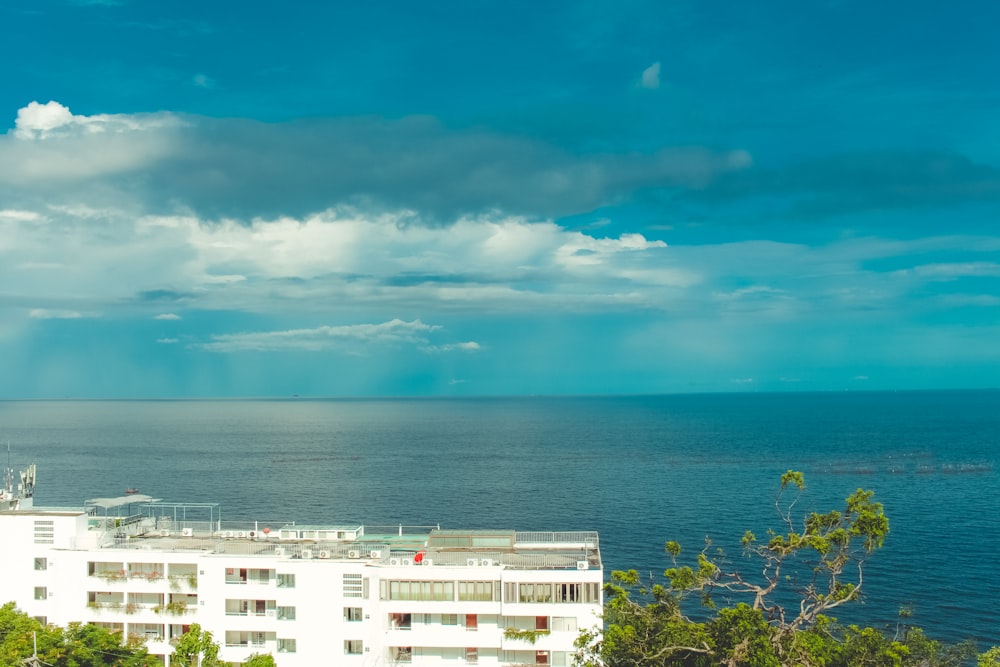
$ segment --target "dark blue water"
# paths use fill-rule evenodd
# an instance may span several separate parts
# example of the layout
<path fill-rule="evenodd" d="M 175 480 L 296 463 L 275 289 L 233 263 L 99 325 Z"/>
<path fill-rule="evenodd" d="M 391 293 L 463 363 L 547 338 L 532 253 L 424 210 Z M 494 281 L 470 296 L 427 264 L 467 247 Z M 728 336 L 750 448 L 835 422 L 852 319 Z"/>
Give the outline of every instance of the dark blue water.
<path fill-rule="evenodd" d="M 255 401 L 0 402 L 0 436 L 11 440 L 14 463 L 38 461 L 40 482 L 35 504 L 78 505 L 85 498 L 120 494 L 129 485 L 167 501 L 221 502 L 223 518 L 336 522 L 431 524 L 454 527 L 600 531 L 606 570 L 634 567 L 644 572 L 663 573 L 663 542 L 678 539 L 693 556 L 707 537 L 730 550 L 747 528 L 762 536 L 768 527 L 781 528 L 773 505 L 778 477 L 789 468 L 804 471 L 809 489 L 796 508 L 804 511 L 840 508 L 845 497 L 857 487 L 873 488 L 891 520 L 891 536 L 866 568 L 865 603 L 837 614 L 842 620 L 894 626 L 900 605 L 913 605 L 914 621 L 940 640 L 974 639 L 1000 645 L 1000 537 L 998 467 L 1000 427 L 1000 392 L 960 392 L 696 395 L 663 397 Z"/>

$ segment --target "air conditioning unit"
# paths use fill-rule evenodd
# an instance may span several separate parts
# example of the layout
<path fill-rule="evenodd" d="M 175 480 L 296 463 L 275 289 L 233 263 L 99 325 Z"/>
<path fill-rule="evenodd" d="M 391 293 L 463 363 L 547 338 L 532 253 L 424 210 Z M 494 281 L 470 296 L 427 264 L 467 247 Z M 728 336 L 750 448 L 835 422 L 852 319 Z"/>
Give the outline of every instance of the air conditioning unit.
<path fill-rule="evenodd" d="M 480 561 L 480 565 L 486 567 L 490 567 L 494 565 L 494 561 L 490 559 L 483 559 Z"/>
<path fill-rule="evenodd" d="M 301 551 L 301 557 L 304 559 L 312 559 L 313 557 L 313 553 L 310 549 L 305 549 Z"/>
<path fill-rule="evenodd" d="M 408 558 L 403 558 L 401 561 L 401 565 L 405 566 L 409 566 L 413 564 L 413 563 L 412 559 Z"/>
<path fill-rule="evenodd" d="M 236 531 L 236 537 L 239 538 L 245 538 L 248 536 L 247 535 L 246 531 Z"/>
<path fill-rule="evenodd" d="M 389 565 L 392 566 L 396 566 L 400 565 L 400 559 L 398 558 L 390 558 L 389 561 Z"/>
<path fill-rule="evenodd" d="M 371 550 L 369 553 L 369 557 L 375 559 L 381 559 L 382 557 L 382 552 L 379 550 Z"/>
<path fill-rule="evenodd" d="M 223 536 L 227 538 L 231 538 L 235 536 L 233 531 L 224 531 Z"/>
<path fill-rule="evenodd" d="M 182 535 L 186 537 L 190 537 L 193 536 L 193 529 L 191 528 L 183 528 L 182 531 Z"/>
<path fill-rule="evenodd" d="M 160 530 L 160 535 L 164 537 L 168 537 L 171 535 L 171 531 L 167 529 L 164 529 Z"/>
<path fill-rule="evenodd" d="M 274 552 L 277 557 L 281 558 L 285 557 L 286 553 L 286 552 L 285 548 L 281 547 L 276 547 Z"/>
<path fill-rule="evenodd" d="M 478 566 L 479 562 L 478 559 L 473 558 L 469 558 L 468 560 L 467 558 L 467 566 L 473 567 Z"/>
<path fill-rule="evenodd" d="M 356 550 L 350 550 L 347 552 L 348 558 L 355 559 L 357 559 L 361 557 L 361 555 L 360 551 Z"/>
<path fill-rule="evenodd" d="M 326 550 L 320 550 L 318 553 L 318 558 L 323 559 L 328 559 L 332 556 L 331 555 L 330 551 Z"/>
<path fill-rule="evenodd" d="M 421 563 L 422 565 L 427 566 L 432 566 L 433 564 L 433 560 L 425 558 Z"/>
<path fill-rule="evenodd" d="M 589 568 L 589 562 L 585 560 L 581 561 L 577 561 L 577 569 L 580 570 L 588 570 Z"/>
<path fill-rule="evenodd" d="M 248 534 L 247 534 L 250 539 L 252 539 L 256 538 L 256 532 L 254 531 L 249 531 Z"/>

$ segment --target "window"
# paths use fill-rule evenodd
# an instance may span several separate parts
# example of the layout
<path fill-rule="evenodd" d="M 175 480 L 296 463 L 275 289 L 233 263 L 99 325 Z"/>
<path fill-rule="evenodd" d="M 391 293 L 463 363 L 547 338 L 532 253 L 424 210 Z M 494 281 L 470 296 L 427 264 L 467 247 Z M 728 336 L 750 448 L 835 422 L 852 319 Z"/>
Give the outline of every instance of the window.
<path fill-rule="evenodd" d="M 293 606 L 277 606 L 277 620 L 295 620 L 296 616 L 296 608 Z"/>
<path fill-rule="evenodd" d="M 33 616 L 32 618 L 37 621 L 44 626 L 48 625 L 47 620 L 47 616 Z"/>
<path fill-rule="evenodd" d="M 296 645 L 296 639 L 282 639 L 277 639 L 277 644 L 278 652 L 291 653 L 295 653 L 297 648 Z"/>
<path fill-rule="evenodd" d="M 277 586 L 280 588 L 295 588 L 295 574 L 277 574 Z"/>
<path fill-rule="evenodd" d="M 345 573 L 343 576 L 343 596 L 346 598 L 364 598 L 364 584 L 362 574 Z"/>
<path fill-rule="evenodd" d="M 492 601 L 494 587 L 493 582 L 485 581 L 460 581 L 458 584 L 458 595 L 460 601 Z"/>
<path fill-rule="evenodd" d="M 570 631 L 574 632 L 577 631 L 577 617 L 552 617 L 552 627 L 553 631 Z"/>
<path fill-rule="evenodd" d="M 478 630 L 478 616 L 475 614 L 465 614 L 465 624 L 466 630 L 470 631 L 474 631 Z"/>
<path fill-rule="evenodd" d="M 441 625 L 449 625 L 453 626 L 458 624 L 458 614 L 441 614 Z"/>
<path fill-rule="evenodd" d="M 537 616 L 535 619 L 535 630 L 542 630 L 547 631 L 549 628 L 549 620 L 547 616 Z"/>
<path fill-rule="evenodd" d="M 600 583 L 520 583 L 520 584 L 508 582 L 504 584 L 504 601 L 509 602 L 532 603 L 600 603 L 601 599 Z"/>
<path fill-rule="evenodd" d="M 394 660 L 399 663 L 412 663 L 412 653 L 413 655 L 412 647 L 396 647 L 391 650 L 394 656 Z"/>
<path fill-rule="evenodd" d="M 410 630 L 412 627 L 412 615 L 409 613 L 391 613 L 389 618 L 390 622 L 390 628 L 398 630 Z"/>
<path fill-rule="evenodd" d="M 34 600 L 45 600 L 48 598 L 47 589 L 46 587 L 34 587 Z"/>
<path fill-rule="evenodd" d="M 545 603 L 552 602 L 552 593 L 553 585 L 549 583 L 523 583 L 518 586 L 519 602 Z"/>
<path fill-rule="evenodd" d="M 361 655 L 363 652 L 363 644 L 362 640 L 344 640 L 344 652 L 348 655 Z"/>
<path fill-rule="evenodd" d="M 467 664 L 478 664 L 478 648 L 466 648 L 465 653 L 465 660 Z"/>
<path fill-rule="evenodd" d="M 549 665 L 549 651 L 540 650 L 536 652 L 535 665 Z"/>
<path fill-rule="evenodd" d="M 575 602 L 580 600 L 580 592 L 581 584 L 572 584 L 562 583 L 556 585 L 557 602 Z"/>
<path fill-rule="evenodd" d="M 357 622 L 362 621 L 362 608 L 354 607 L 345 607 L 344 610 L 344 620 L 348 622 Z"/>
<path fill-rule="evenodd" d="M 440 601 L 450 601 L 454 599 L 455 582 L 451 581 L 382 581 L 382 599 L 397 600 Z"/>
<path fill-rule="evenodd" d="M 36 557 L 34 560 L 34 569 L 37 571 L 42 571 L 47 570 L 47 558 L 43 557 Z"/>

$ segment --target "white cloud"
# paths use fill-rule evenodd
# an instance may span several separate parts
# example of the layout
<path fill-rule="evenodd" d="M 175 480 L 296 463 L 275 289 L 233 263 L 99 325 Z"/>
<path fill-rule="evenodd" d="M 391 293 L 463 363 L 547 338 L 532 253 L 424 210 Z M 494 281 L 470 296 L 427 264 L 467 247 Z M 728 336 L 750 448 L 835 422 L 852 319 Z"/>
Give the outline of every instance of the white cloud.
<path fill-rule="evenodd" d="M 681 317 L 693 314 L 776 320 L 855 313 L 867 317 L 895 317 L 904 302 L 928 311 L 971 305 L 990 306 L 997 300 L 986 281 L 962 281 L 962 296 L 906 300 L 930 282 L 952 275 L 996 275 L 995 263 L 960 260 L 906 273 L 873 270 L 880 258 L 891 258 L 894 268 L 906 259 L 976 248 L 975 259 L 998 242 L 973 236 L 911 240 L 854 238 L 814 247 L 768 241 L 672 246 L 637 233 L 610 238 L 515 216 L 464 217 L 447 226 L 427 226 L 410 209 L 372 213 L 344 206 L 301 218 L 258 219 L 249 223 L 204 219 L 194 215 L 135 215 L 128 209 L 49 205 L 38 209 L 10 208 L 15 214 L 0 215 L 0 283 L 3 293 L 25 308 L 43 305 L 55 312 L 121 314 L 160 320 L 188 311 L 238 311 L 286 318 L 288 327 L 326 321 L 333 310 L 341 321 L 380 322 L 395 316 L 408 320 L 431 313 L 482 314 L 669 312 Z M 248 337 L 243 342 L 273 345 L 275 340 L 295 340 L 316 346 L 338 335 L 318 332 L 313 335 Z M 451 341 L 421 340 L 424 349 L 457 344 Z"/>
<path fill-rule="evenodd" d="M 19 210 L 13 209 L 8 209 L 4 210 L 0 210 L 0 221 L 33 221 L 40 220 L 41 218 L 40 214 L 34 211 Z"/>
<path fill-rule="evenodd" d="M 74 115 L 69 108 L 55 101 L 50 101 L 44 104 L 34 101 L 18 110 L 15 125 L 14 136 L 23 139 L 44 139 L 54 135 L 65 134 L 71 130 L 75 130 L 90 134 L 153 129 L 178 125 L 178 120 L 172 114 L 146 114 L 124 115 L 102 114 L 90 116 Z"/>
<path fill-rule="evenodd" d="M 359 343 L 367 345 L 421 345 L 427 343 L 429 335 L 441 327 L 425 324 L 419 320 L 407 321 L 394 319 L 383 323 L 333 326 L 324 326 L 308 329 L 297 329 L 280 331 L 251 332 L 232 334 L 222 334 L 213 336 L 212 342 L 196 345 L 202 349 L 218 352 L 293 350 L 317 351 L 341 347 L 356 349 Z"/>
<path fill-rule="evenodd" d="M 210 77 L 203 73 L 197 73 L 192 79 L 192 83 L 197 87 L 207 89 L 211 89 L 215 88 L 215 81 Z"/>
<path fill-rule="evenodd" d="M 642 88 L 649 89 L 658 89 L 660 86 L 660 78 L 661 62 L 655 62 L 642 72 L 640 84 Z"/>
<path fill-rule="evenodd" d="M 182 320 L 181 316 L 173 313 L 160 313 L 153 318 L 156 320 Z"/>
<path fill-rule="evenodd" d="M 155 341 L 160 344 L 175 344 L 179 342 L 179 339 L 175 338 L 160 338 Z"/>
<path fill-rule="evenodd" d="M 71 310 L 37 308 L 29 310 L 29 317 L 33 319 L 79 319 L 89 316 L 80 312 Z"/>
<path fill-rule="evenodd" d="M 15 129 L 0 137 L 0 197 L 8 201 L 30 197 L 35 201 L 45 202 L 54 207 L 69 206 L 73 208 L 99 210 L 111 201 L 119 205 L 130 205 L 142 196 L 132 184 L 124 187 L 100 179 L 107 176 L 128 173 L 140 173 L 180 150 L 176 129 L 184 125 L 176 116 L 166 113 L 123 115 L 75 115 L 66 107 L 54 101 L 43 104 L 33 102 L 18 111 Z"/>
<path fill-rule="evenodd" d="M 474 341 L 468 341 L 459 343 L 439 345 L 427 349 L 427 351 L 434 352 L 449 352 L 454 351 L 467 352 L 471 353 L 481 351 L 482 348 L 480 344 Z"/>

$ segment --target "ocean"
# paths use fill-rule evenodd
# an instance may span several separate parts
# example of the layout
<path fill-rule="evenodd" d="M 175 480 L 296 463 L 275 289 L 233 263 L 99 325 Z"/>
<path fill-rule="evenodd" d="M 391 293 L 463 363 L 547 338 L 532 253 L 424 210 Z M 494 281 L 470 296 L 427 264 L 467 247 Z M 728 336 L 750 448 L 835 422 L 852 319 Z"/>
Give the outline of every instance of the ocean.
<path fill-rule="evenodd" d="M 863 603 L 838 610 L 840 620 L 895 628 L 901 606 L 912 608 L 912 622 L 942 641 L 976 638 L 983 647 L 1000 644 L 1000 485 L 998 481 L 1000 391 L 726 394 L 615 397 L 321 400 L 1 401 L 0 438 L 10 441 L 12 464 L 39 463 L 38 506 L 79 506 L 84 499 L 121 494 L 128 486 L 171 502 L 220 502 L 223 520 L 245 518 L 279 526 L 282 522 L 395 524 L 528 530 L 599 530 L 606 571 L 633 568 L 658 577 L 669 564 L 662 549 L 666 540 L 678 540 L 692 559 L 709 539 L 749 573 L 753 564 L 741 559 L 737 542 L 747 528 L 759 535 L 782 527 L 774 505 L 780 475 L 790 468 L 804 472 L 808 489 L 796 506 L 797 512 L 838 510 L 854 488 L 873 488 L 891 520 L 891 535 L 866 565 Z"/>

